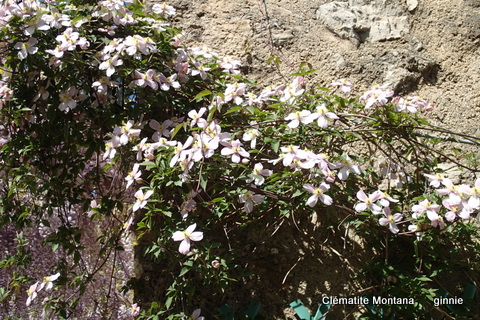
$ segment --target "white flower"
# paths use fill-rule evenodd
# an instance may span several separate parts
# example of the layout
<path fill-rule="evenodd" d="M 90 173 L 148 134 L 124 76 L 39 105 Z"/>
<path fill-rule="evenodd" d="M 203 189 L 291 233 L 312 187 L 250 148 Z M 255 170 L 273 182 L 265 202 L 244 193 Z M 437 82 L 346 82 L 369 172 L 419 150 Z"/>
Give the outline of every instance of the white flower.
<path fill-rule="evenodd" d="M 39 284 L 38 280 L 35 284 L 31 285 L 27 291 L 28 297 L 26 302 L 26 306 L 29 306 L 34 299 L 36 298 L 37 294 L 37 288 Z"/>
<path fill-rule="evenodd" d="M 310 111 L 306 110 L 301 110 L 303 111 L 297 111 L 289 114 L 285 119 L 286 120 L 292 120 L 286 125 L 292 129 L 298 127 L 299 123 L 301 122 L 304 124 L 308 124 L 314 121 L 318 116 L 316 117 L 312 115 Z"/>
<path fill-rule="evenodd" d="M 198 231 L 194 232 L 196 228 L 196 224 L 191 224 L 186 230 L 182 231 L 177 231 L 172 235 L 172 239 L 175 241 L 181 241 L 179 248 L 179 252 L 183 254 L 186 254 L 190 252 L 191 241 L 201 241 L 203 238 L 203 232 Z"/>
<path fill-rule="evenodd" d="M 141 177 L 140 179 L 142 173 L 141 172 L 139 169 L 139 165 L 137 162 L 135 165 L 134 163 L 133 169 L 132 171 L 128 173 L 127 177 L 125 179 L 127 182 L 126 189 L 128 189 L 134 181 L 137 181 L 141 179 Z"/>
<path fill-rule="evenodd" d="M 311 207 L 313 207 L 317 204 L 318 200 L 319 200 L 326 205 L 331 205 L 333 201 L 333 199 L 329 196 L 324 194 L 330 187 L 329 185 L 323 182 L 318 186 L 320 187 L 312 187 L 314 186 L 310 184 L 306 184 L 302 187 L 313 195 L 307 200 L 307 205 Z"/>
<path fill-rule="evenodd" d="M 139 209 L 144 207 L 147 203 L 147 199 L 153 194 L 153 190 L 149 190 L 144 194 L 142 190 L 138 190 L 134 195 L 137 200 L 136 201 L 134 204 L 133 208 L 133 212 L 137 211 Z"/>
<path fill-rule="evenodd" d="M 248 179 L 245 181 L 250 184 L 253 180 L 255 185 L 261 185 L 264 183 L 265 179 L 264 177 L 268 177 L 272 175 L 273 171 L 267 169 L 263 169 L 263 165 L 260 163 L 256 163 L 253 170 L 252 174 L 250 174 Z"/>
<path fill-rule="evenodd" d="M 57 280 L 59 278 L 60 274 L 61 273 L 56 273 L 56 274 L 48 276 L 43 278 L 43 281 L 37 291 L 39 291 L 43 289 L 44 287 L 47 292 L 53 288 L 53 281 Z"/>
<path fill-rule="evenodd" d="M 264 198 L 264 196 L 262 195 L 258 195 L 250 191 L 247 191 L 247 192 L 239 196 L 239 201 L 244 204 L 244 210 L 247 214 L 253 211 L 253 208 L 254 204 L 258 204 L 263 202 Z"/>

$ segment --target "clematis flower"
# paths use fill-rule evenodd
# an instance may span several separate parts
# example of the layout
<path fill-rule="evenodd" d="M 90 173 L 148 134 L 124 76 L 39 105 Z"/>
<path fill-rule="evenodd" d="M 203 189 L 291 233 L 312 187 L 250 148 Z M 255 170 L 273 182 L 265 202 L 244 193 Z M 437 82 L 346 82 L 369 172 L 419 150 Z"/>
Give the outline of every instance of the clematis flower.
<path fill-rule="evenodd" d="M 340 80 L 335 81 L 331 83 L 333 85 L 340 86 L 342 91 L 345 93 L 350 93 L 353 85 L 349 82 L 344 79 L 340 79 Z"/>
<path fill-rule="evenodd" d="M 37 42 L 36 38 L 32 37 L 25 43 L 21 42 L 17 42 L 14 47 L 15 49 L 20 50 L 18 53 L 18 57 L 22 60 L 26 58 L 28 54 L 35 54 L 38 50 L 39 49 L 35 46 Z"/>
<path fill-rule="evenodd" d="M 246 88 L 246 84 L 244 83 L 235 83 L 233 84 L 227 84 L 227 86 L 224 94 L 225 96 L 225 102 L 233 101 L 238 105 L 242 104 L 243 100 L 242 96 L 245 94 Z"/>
<path fill-rule="evenodd" d="M 256 194 L 250 191 L 247 191 L 247 192 L 239 196 L 239 199 L 240 203 L 244 203 L 244 212 L 249 213 L 253 211 L 254 204 L 259 204 L 263 202 L 264 201 L 264 197 L 265 196 Z"/>
<path fill-rule="evenodd" d="M 201 316 L 200 317 L 201 309 L 196 309 L 192 314 L 188 320 L 205 320 L 205 317 Z"/>
<path fill-rule="evenodd" d="M 342 180 L 346 180 L 351 172 L 353 172 L 358 175 L 362 174 L 361 173 L 361 169 L 358 165 L 354 165 L 351 159 L 347 154 L 341 161 L 341 162 L 336 164 L 336 167 L 341 169 L 338 173 L 338 177 Z"/>
<path fill-rule="evenodd" d="M 127 177 L 125 179 L 127 182 L 126 189 L 128 189 L 134 181 L 138 181 L 141 180 L 141 176 L 142 172 L 139 170 L 139 166 L 141 166 L 137 163 L 135 163 L 132 171 L 128 173 Z"/>
<path fill-rule="evenodd" d="M 333 199 L 329 196 L 324 194 L 324 192 L 328 191 L 330 187 L 329 185 L 324 182 L 322 182 L 318 187 L 314 187 L 314 186 L 310 184 L 306 184 L 302 187 L 313 195 L 308 199 L 306 204 L 311 207 L 313 207 L 317 204 L 318 200 L 319 200 L 326 205 L 331 205 L 333 201 Z"/>
<path fill-rule="evenodd" d="M 259 186 L 263 184 L 265 180 L 264 176 L 265 177 L 268 177 L 272 175 L 273 171 L 267 169 L 263 169 L 263 165 L 260 163 L 256 163 L 253 170 L 252 174 L 250 174 L 248 179 L 245 181 L 250 184 L 253 180 L 255 185 Z"/>
<path fill-rule="evenodd" d="M 439 173 L 438 173 L 434 175 L 426 174 L 423 175 L 428 178 L 430 181 L 429 185 L 433 187 L 438 188 L 442 182 L 444 178 L 444 175 Z"/>
<path fill-rule="evenodd" d="M 259 130 L 258 129 L 258 123 L 255 121 L 253 121 L 249 123 L 254 127 L 246 130 L 243 135 L 242 139 L 245 141 L 251 141 L 250 145 L 251 149 L 255 149 L 257 140 L 257 138 L 260 134 Z"/>
<path fill-rule="evenodd" d="M 56 274 L 48 276 L 43 278 L 43 281 L 37 291 L 39 291 L 43 289 L 44 287 L 47 292 L 53 288 L 53 281 L 57 280 L 60 277 L 60 273 L 56 273 Z"/>
<path fill-rule="evenodd" d="M 123 64 L 123 61 L 118 57 L 120 56 L 116 55 L 110 58 L 109 55 L 106 60 L 101 63 L 98 68 L 101 70 L 106 70 L 106 74 L 109 78 L 114 72 L 115 74 L 115 67 L 119 66 Z"/>
<path fill-rule="evenodd" d="M 367 196 L 363 190 L 359 190 L 357 193 L 357 198 L 363 202 L 357 203 L 354 208 L 357 212 L 361 212 L 366 210 L 367 208 L 371 210 L 373 214 L 380 214 L 381 212 L 381 207 L 375 204 L 375 201 L 379 200 L 381 198 L 381 194 L 378 190 L 368 196 Z"/>
<path fill-rule="evenodd" d="M 415 213 L 411 216 L 417 217 L 423 213 L 425 212 L 426 213 L 428 217 L 433 216 L 439 212 L 440 206 L 436 204 L 432 204 L 428 199 L 425 199 L 417 205 L 412 205 L 412 211 Z"/>
<path fill-rule="evenodd" d="M 68 112 L 69 110 L 74 109 L 77 105 L 77 99 L 76 101 L 77 95 L 77 90 L 74 86 L 70 86 L 67 90 L 60 93 L 59 96 L 61 102 L 58 108 L 62 111 Z"/>
<path fill-rule="evenodd" d="M 390 90 L 386 90 L 386 87 L 390 84 L 385 84 L 381 86 L 377 85 L 374 85 L 372 89 L 364 93 L 365 94 L 360 97 L 361 100 L 366 100 L 366 103 L 365 108 L 369 108 L 376 103 L 380 105 L 384 105 L 388 102 L 388 98 L 392 97 L 394 94 L 394 92 Z"/>
<path fill-rule="evenodd" d="M 27 291 L 28 297 L 26 302 L 26 306 L 29 306 L 34 299 L 36 298 L 38 289 L 37 291 L 37 289 L 39 284 L 38 280 L 37 282 L 30 286 L 28 290 Z"/>
<path fill-rule="evenodd" d="M 403 218 L 402 214 L 398 213 L 396 213 L 392 215 L 389 207 L 384 207 L 383 210 L 385 217 L 380 218 L 379 221 L 380 225 L 384 226 L 388 225 L 389 228 L 392 233 L 396 234 L 400 231 L 396 223 L 402 220 Z"/>
<path fill-rule="evenodd" d="M 300 122 L 304 124 L 308 124 L 314 121 L 316 118 L 310 111 L 306 110 L 301 110 L 303 111 L 297 111 L 289 114 L 285 119 L 286 120 L 292 120 L 286 125 L 289 127 L 293 129 L 293 128 L 297 128 Z"/>
<path fill-rule="evenodd" d="M 196 110 L 192 110 L 188 113 L 188 117 L 193 120 L 190 123 L 191 128 L 197 124 L 197 122 L 199 127 L 203 127 L 203 125 L 206 125 L 206 120 L 202 118 L 203 114 L 208 110 L 204 107 L 203 107 L 197 112 Z"/>
<path fill-rule="evenodd" d="M 134 303 L 130 308 L 130 314 L 134 317 L 138 316 L 140 313 L 140 306 L 137 305 L 137 303 Z"/>
<path fill-rule="evenodd" d="M 175 241 L 181 241 L 179 248 L 180 253 L 185 255 L 189 253 L 190 251 L 191 241 L 201 241 L 203 238 L 203 232 L 198 231 L 194 232 L 196 228 L 196 224 L 191 224 L 186 230 L 182 231 L 177 231 L 172 235 L 172 239 Z"/>
<path fill-rule="evenodd" d="M 157 3 L 152 6 L 152 11 L 157 14 L 160 15 L 164 15 L 162 14 L 169 15 L 175 15 L 176 11 L 174 7 L 171 6 L 164 3 L 160 4 Z"/>
<path fill-rule="evenodd" d="M 236 163 L 240 163 L 241 157 L 248 158 L 250 157 L 250 154 L 242 147 L 242 143 L 238 140 L 234 140 L 236 141 L 232 141 L 232 143 L 221 150 L 221 155 L 227 156 L 231 155 L 232 162 Z"/>
<path fill-rule="evenodd" d="M 333 120 L 339 119 L 339 118 L 335 113 L 331 112 L 329 112 L 325 105 L 326 104 L 322 104 L 316 108 L 316 112 L 311 115 L 314 119 L 317 119 L 317 123 L 319 127 L 324 128 L 328 127 L 330 121 Z"/>
<path fill-rule="evenodd" d="M 153 190 L 149 190 L 144 194 L 142 190 L 138 190 L 134 195 L 136 199 L 136 201 L 133 206 L 133 212 L 137 211 L 139 209 L 143 208 L 147 203 L 147 199 L 153 194 Z"/>
<path fill-rule="evenodd" d="M 128 120 L 127 123 L 122 126 L 115 127 L 113 131 L 115 135 L 119 136 L 120 140 L 119 141 L 121 145 L 126 145 L 131 137 L 137 137 L 140 135 L 141 131 L 140 129 L 133 129 L 134 124 L 134 120 Z"/>

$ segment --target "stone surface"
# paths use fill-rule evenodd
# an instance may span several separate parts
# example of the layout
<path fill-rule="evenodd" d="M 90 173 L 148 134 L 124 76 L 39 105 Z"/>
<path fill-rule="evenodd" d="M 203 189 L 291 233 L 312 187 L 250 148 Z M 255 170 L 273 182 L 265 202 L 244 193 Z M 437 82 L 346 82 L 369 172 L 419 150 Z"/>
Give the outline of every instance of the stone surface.
<path fill-rule="evenodd" d="M 417 8 L 418 4 L 418 0 L 406 0 L 407 7 L 408 11 L 413 11 Z"/>
<path fill-rule="evenodd" d="M 356 46 L 366 41 L 375 42 L 399 39 L 409 32 L 409 25 L 406 13 L 397 7 L 389 6 L 367 5 L 358 5 L 364 2 L 344 2 L 334 1 L 320 6 L 316 13 L 317 19 L 321 21 L 329 30 L 337 35 L 341 38 L 351 40 Z"/>

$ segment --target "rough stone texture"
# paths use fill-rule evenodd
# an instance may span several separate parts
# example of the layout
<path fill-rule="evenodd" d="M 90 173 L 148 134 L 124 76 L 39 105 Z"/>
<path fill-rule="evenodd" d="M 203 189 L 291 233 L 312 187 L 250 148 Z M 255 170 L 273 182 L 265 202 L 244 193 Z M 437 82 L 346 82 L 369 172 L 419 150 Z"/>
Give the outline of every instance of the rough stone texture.
<path fill-rule="evenodd" d="M 332 32 L 340 37 L 352 41 L 356 46 L 367 41 L 373 42 L 399 39 L 409 32 L 409 25 L 407 17 L 402 7 L 370 5 L 362 5 L 364 1 L 358 1 L 342 2 L 334 1 L 320 6 L 316 14 L 318 19 Z"/>
<path fill-rule="evenodd" d="M 244 65 L 243 71 L 250 77 L 264 84 L 285 82 L 288 75 L 297 71 L 300 62 L 308 61 L 317 72 L 310 79 L 325 86 L 339 78 L 346 78 L 356 85 L 356 93 L 360 94 L 374 82 L 380 83 L 389 82 L 399 95 L 419 95 L 436 103 L 438 107 L 431 117 L 438 124 L 453 128 L 460 128 L 470 134 L 480 133 L 475 117 L 480 108 L 480 56 L 479 52 L 480 34 L 480 6 L 478 0 L 431 0 L 427 1 L 399 0 L 352 0 L 348 1 L 308 0 L 172 0 L 171 4 L 177 8 L 178 14 L 174 21 L 185 29 L 184 42 L 194 45 L 206 45 L 220 53 L 240 58 Z M 339 8 L 327 22 L 322 22 L 320 8 Z M 278 69 L 273 65 L 266 66 L 265 62 L 273 55 L 278 56 L 282 62 Z"/>
<path fill-rule="evenodd" d="M 297 72 L 301 62 L 309 62 L 317 72 L 308 76 L 307 82 L 329 87 L 332 81 L 345 78 L 355 84 L 354 94 L 360 95 L 373 83 L 390 83 L 398 95 L 418 95 L 437 104 L 437 109 L 429 116 L 433 123 L 473 135 L 480 135 L 478 120 L 480 108 L 480 0 L 352 0 L 346 1 L 304 0 L 171 0 L 170 4 L 178 8 L 175 23 L 185 30 L 183 41 L 190 46 L 207 46 L 224 55 L 230 55 L 242 59 L 244 74 L 264 85 L 290 82 L 288 75 Z M 260 301 L 265 315 L 270 319 L 294 318 L 287 303 L 300 297 L 306 305 L 315 308 L 323 295 L 351 296 L 366 286 L 354 278 L 354 273 L 368 258 L 368 252 L 362 257 L 357 254 L 362 245 L 350 235 L 350 230 L 341 229 L 329 231 L 322 230 L 320 222 L 310 223 L 306 217 L 296 217 L 300 231 L 291 221 L 272 238 L 267 230 L 254 230 L 258 246 L 249 237 L 247 246 L 255 248 L 252 254 L 252 264 L 262 276 L 261 280 L 238 285 L 239 292 L 247 292 L 249 296 L 232 296 L 229 304 L 242 303 L 246 304 L 253 299 Z M 358 316 L 348 307 L 337 307 L 327 319 L 354 319 Z M 272 55 L 281 58 L 280 66 L 265 63 Z M 278 249 L 278 253 L 272 254 L 272 248 Z"/>

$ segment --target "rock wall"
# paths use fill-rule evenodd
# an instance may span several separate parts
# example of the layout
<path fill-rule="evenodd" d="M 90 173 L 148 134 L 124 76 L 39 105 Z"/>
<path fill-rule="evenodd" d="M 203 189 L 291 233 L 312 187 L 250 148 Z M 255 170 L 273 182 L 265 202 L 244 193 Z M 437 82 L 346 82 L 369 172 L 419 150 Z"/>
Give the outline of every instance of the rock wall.
<path fill-rule="evenodd" d="M 458 129 L 470 134 L 480 133 L 475 114 L 480 110 L 480 51 L 480 2 L 476 0 L 353 0 L 346 1 L 305 0 L 173 0 L 169 3 L 177 8 L 176 23 L 185 30 L 184 42 L 192 45 L 207 46 L 220 53 L 239 57 L 244 65 L 243 71 L 262 84 L 285 82 L 284 77 L 297 71 L 301 62 L 309 62 L 317 72 L 310 78 L 325 87 L 338 78 L 346 78 L 355 84 L 358 95 L 374 82 L 382 83 L 389 82 L 399 95 L 419 95 L 437 104 L 437 109 L 432 117 L 437 124 Z M 282 62 L 278 69 L 273 65 L 266 66 L 266 61 L 272 56 L 278 56 Z"/>

